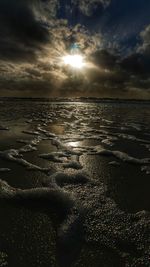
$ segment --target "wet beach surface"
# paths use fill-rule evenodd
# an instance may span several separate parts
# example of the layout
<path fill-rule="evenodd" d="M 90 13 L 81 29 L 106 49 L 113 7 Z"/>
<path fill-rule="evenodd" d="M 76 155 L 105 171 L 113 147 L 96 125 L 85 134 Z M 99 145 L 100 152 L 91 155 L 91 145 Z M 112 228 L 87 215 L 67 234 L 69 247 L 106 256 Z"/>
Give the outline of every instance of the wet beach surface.
<path fill-rule="evenodd" d="M 94 103 L 73 102 L 23 101 L 0 100 L 0 203 L 1 220 L 0 225 L 0 266 L 21 267 L 51 267 L 92 267 L 149 267 L 150 261 L 150 196 L 149 192 L 150 184 L 150 105 L 144 102 L 139 104 L 127 102 L 121 103 L 115 101 Z"/>

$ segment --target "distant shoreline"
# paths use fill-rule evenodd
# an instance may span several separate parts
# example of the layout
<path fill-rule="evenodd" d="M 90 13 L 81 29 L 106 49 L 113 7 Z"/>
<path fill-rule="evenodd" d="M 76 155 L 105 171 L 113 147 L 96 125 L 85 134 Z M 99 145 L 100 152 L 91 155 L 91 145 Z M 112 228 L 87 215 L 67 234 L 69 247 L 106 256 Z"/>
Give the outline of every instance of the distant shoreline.
<path fill-rule="evenodd" d="M 65 98 L 61 97 L 51 98 L 36 98 L 30 97 L 32 98 L 26 97 L 0 97 L 0 101 L 30 101 L 37 102 L 35 101 L 50 102 L 73 102 L 71 103 L 75 102 L 92 103 L 110 103 L 114 102 L 123 103 L 129 102 L 127 103 L 145 103 L 150 104 L 150 100 L 141 99 L 143 100 L 137 99 L 127 99 L 109 98 L 103 98 L 85 97 L 71 97 Z"/>

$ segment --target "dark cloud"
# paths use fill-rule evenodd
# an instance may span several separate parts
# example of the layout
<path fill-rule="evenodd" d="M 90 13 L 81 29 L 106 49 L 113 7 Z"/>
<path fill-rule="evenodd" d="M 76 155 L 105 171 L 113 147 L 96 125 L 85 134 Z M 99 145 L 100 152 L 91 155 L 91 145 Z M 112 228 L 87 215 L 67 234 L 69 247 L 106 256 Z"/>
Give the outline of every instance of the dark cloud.
<path fill-rule="evenodd" d="M 145 75 L 145 76 L 150 74 L 150 25 L 148 25 L 140 34 L 140 36 L 141 40 L 140 45 L 138 45 L 135 51 L 128 56 L 122 60 L 121 65 L 124 69 L 132 73 L 133 74 L 138 76 Z"/>
<path fill-rule="evenodd" d="M 100 49 L 102 50 L 98 50 L 91 54 L 91 61 L 95 62 L 93 63 L 104 68 L 111 69 L 115 67 L 117 63 L 118 57 L 118 56 L 107 51 L 108 50 Z"/>
<path fill-rule="evenodd" d="M 122 60 L 121 64 L 122 68 L 123 68 L 127 71 L 135 75 L 146 75 L 150 73 L 150 56 L 148 56 L 143 53 L 144 54 L 138 53 L 134 53 Z"/>
<path fill-rule="evenodd" d="M 1 29 L 3 32 L 3 36 L 5 36 L 6 32 L 14 35 L 19 39 L 25 42 L 26 43 L 27 42 L 32 43 L 32 41 L 43 41 L 47 40 L 47 33 L 48 33 L 45 27 L 35 18 L 32 3 L 34 1 L 12 0 L 1 0 L 0 3 L 0 9 L 1 25 Z"/>
<path fill-rule="evenodd" d="M 35 12 L 36 5 L 36 1 L 20 0 L 0 0 L 0 33 L 1 31 L 0 40 L 0 56 L 3 58 L 10 58 L 15 59 L 25 57 L 29 58 L 32 54 L 34 55 L 36 49 L 40 49 L 42 45 L 49 41 L 49 32 L 45 25 L 43 25 L 39 18 L 36 17 Z"/>

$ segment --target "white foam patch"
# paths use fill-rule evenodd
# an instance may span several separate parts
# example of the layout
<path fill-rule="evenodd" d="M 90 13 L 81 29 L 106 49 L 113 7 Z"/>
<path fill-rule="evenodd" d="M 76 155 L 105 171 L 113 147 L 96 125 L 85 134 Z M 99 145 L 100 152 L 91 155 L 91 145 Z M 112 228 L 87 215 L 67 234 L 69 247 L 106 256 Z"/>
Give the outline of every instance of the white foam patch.
<path fill-rule="evenodd" d="M 56 146 L 59 151 L 63 152 L 69 156 L 74 155 L 80 155 L 78 156 L 82 155 L 82 152 L 80 150 L 76 151 L 75 149 L 70 146 L 64 145 L 60 140 L 56 139 L 52 141 L 52 144 Z"/>
<path fill-rule="evenodd" d="M 11 149 L 10 150 L 2 151 L 0 151 L 0 158 L 10 161 L 15 162 L 20 165 L 25 167 L 26 169 L 34 171 L 38 170 L 36 171 L 48 172 L 52 169 L 50 168 L 43 168 L 33 164 L 23 159 L 21 153 L 20 155 L 19 150 Z"/>
<path fill-rule="evenodd" d="M 40 188 L 26 189 L 24 190 L 20 189 L 16 189 L 8 185 L 8 183 L 2 180 L 0 180 L 0 199 L 20 200 L 35 201 L 46 201 L 49 206 L 62 210 L 62 211 L 69 210 L 75 205 L 74 199 L 73 195 L 65 191 L 58 188 L 48 188 L 50 187 L 44 188 L 46 187 Z"/>
<path fill-rule="evenodd" d="M 141 169 L 141 171 L 145 172 L 148 176 L 150 173 L 150 166 L 142 166 Z"/>
<path fill-rule="evenodd" d="M 39 132 L 43 134 L 47 137 L 55 138 L 56 136 L 56 134 L 50 132 L 40 127 L 37 127 L 38 132 Z"/>
<path fill-rule="evenodd" d="M 0 267 L 3 267 L 8 266 L 8 256 L 5 252 L 1 251 L 0 252 Z"/>
<path fill-rule="evenodd" d="M 150 144 L 143 144 L 144 147 L 150 151 Z"/>
<path fill-rule="evenodd" d="M 142 129 L 141 125 L 136 123 L 126 123 L 125 125 L 128 127 L 132 127 L 134 129 L 138 131 L 141 131 Z"/>
<path fill-rule="evenodd" d="M 114 156 L 119 159 L 123 161 L 124 162 L 130 163 L 143 165 L 144 164 L 150 164 L 150 158 L 146 158 L 140 159 L 133 157 L 124 152 L 118 151 L 114 151 L 103 149 L 98 146 L 96 152 L 97 155 L 112 156 Z"/>
<path fill-rule="evenodd" d="M 104 139 L 101 141 L 103 145 L 104 144 L 105 144 L 109 146 L 113 146 L 115 144 L 113 143 L 111 138 L 106 138 L 108 139 Z"/>
<path fill-rule="evenodd" d="M 86 183 L 90 181 L 89 177 L 85 174 L 81 172 L 78 172 L 74 174 L 68 174 L 61 172 L 56 172 L 47 179 L 46 182 L 47 185 L 59 186 L 61 187 L 65 184 L 82 184 Z"/>
<path fill-rule="evenodd" d="M 83 167 L 79 162 L 75 161 L 71 161 L 67 163 L 66 163 L 63 164 L 64 169 L 65 168 L 72 168 L 78 170 L 83 168 Z"/>
<path fill-rule="evenodd" d="M 149 140 L 146 140 L 135 137 L 135 136 L 123 133 L 117 133 L 115 134 L 119 136 L 117 137 L 120 137 L 124 139 L 135 141 L 142 143 L 149 144 L 150 142 Z"/>
<path fill-rule="evenodd" d="M 43 154 L 39 155 L 39 157 L 53 162 L 58 163 L 63 163 L 62 159 L 59 159 L 61 158 L 54 155 L 56 154 L 50 153 L 46 154 Z"/>
<path fill-rule="evenodd" d="M 23 140 L 21 139 L 16 141 L 18 142 L 26 145 L 37 146 L 42 139 L 41 137 L 37 137 L 37 138 L 30 140 Z"/>
<path fill-rule="evenodd" d="M 103 119 L 101 120 L 107 124 L 113 124 L 113 121 L 105 119 Z M 99 118 L 98 119 L 99 121 Z"/>
<path fill-rule="evenodd" d="M 7 182 L 0 179 L 0 199 L 10 199 L 14 197 L 16 190 L 17 189 L 15 189 L 10 186 L 9 186 Z"/>
<path fill-rule="evenodd" d="M 26 131 L 28 130 L 24 131 L 26 130 L 22 131 L 24 133 L 29 135 L 33 135 L 38 136 L 40 133 L 37 131 Z"/>
<path fill-rule="evenodd" d="M 36 147 L 29 144 L 30 145 L 27 145 L 19 149 L 19 152 L 24 153 L 36 151 L 38 149 Z"/>

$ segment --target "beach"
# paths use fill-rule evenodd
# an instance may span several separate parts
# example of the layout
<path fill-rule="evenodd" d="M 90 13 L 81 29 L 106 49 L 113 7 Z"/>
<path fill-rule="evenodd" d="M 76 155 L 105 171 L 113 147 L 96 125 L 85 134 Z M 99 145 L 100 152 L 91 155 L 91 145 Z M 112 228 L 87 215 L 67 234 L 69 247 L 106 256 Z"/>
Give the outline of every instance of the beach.
<path fill-rule="evenodd" d="M 0 210 L 1 214 L 0 241 L 0 266 L 21 267 L 41 267 L 100 267 L 149 267 L 150 251 L 150 196 L 149 192 L 150 178 L 150 106 L 148 101 L 142 102 L 112 100 L 108 101 L 94 100 L 89 101 L 77 100 L 41 100 L 24 99 L 14 100 L 0 98 L 0 123 Z"/>

